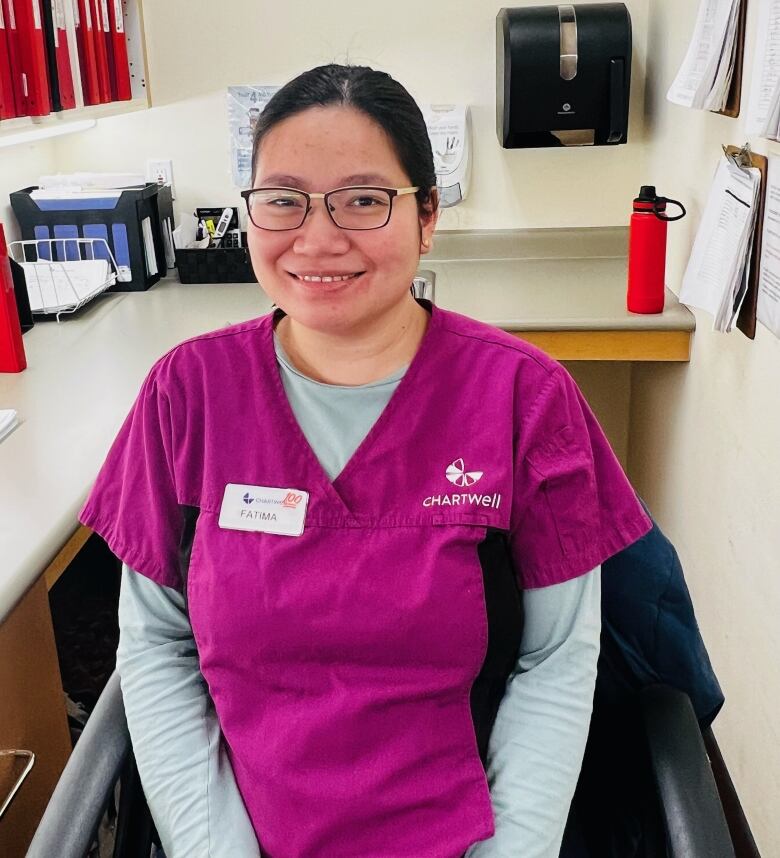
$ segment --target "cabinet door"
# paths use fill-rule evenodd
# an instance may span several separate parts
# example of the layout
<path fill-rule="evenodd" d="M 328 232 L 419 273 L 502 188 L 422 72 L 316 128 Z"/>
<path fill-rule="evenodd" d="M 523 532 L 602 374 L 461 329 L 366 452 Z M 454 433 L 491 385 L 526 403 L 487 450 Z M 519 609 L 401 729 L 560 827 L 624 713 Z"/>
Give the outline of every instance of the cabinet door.
<path fill-rule="evenodd" d="M 0 854 L 6 858 L 23 858 L 71 750 L 69 730 L 45 582 L 42 576 L 0 627 L 0 749 L 24 749 L 35 753 L 35 764 L 0 821 Z M 22 761 L 3 756 L 0 760 L 0 805 L 23 768 Z"/>

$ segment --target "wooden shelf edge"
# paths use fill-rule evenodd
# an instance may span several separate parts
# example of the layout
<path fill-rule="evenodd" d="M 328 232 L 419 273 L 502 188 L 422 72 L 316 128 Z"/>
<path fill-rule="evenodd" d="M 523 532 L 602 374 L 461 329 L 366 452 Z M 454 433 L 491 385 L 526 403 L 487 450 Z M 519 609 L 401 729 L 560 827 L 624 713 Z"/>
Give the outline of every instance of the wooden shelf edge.
<path fill-rule="evenodd" d="M 556 360 L 639 361 L 667 361 L 686 362 L 690 360 L 691 331 L 645 331 L 512 331 L 513 335 L 540 348 Z"/>
<path fill-rule="evenodd" d="M 92 529 L 80 524 L 77 529 L 45 570 L 43 574 L 46 584 L 47 591 L 51 590 L 56 582 L 92 534 Z"/>

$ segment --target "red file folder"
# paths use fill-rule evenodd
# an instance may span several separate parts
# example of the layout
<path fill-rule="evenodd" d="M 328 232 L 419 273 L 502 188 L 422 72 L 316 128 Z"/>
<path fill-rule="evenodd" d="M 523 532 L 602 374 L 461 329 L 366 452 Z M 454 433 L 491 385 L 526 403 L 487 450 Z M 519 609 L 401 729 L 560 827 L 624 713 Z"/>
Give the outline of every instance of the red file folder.
<path fill-rule="evenodd" d="M 108 16 L 107 6 L 104 7 L 104 0 L 88 0 L 91 4 L 98 82 L 99 94 L 101 103 L 106 103 L 112 101 L 107 46 L 107 40 L 110 35 L 110 23 Z"/>
<path fill-rule="evenodd" d="M 2 5 L 0 5 L 0 120 L 17 117 L 11 64 L 8 43 L 4 13 Z"/>
<path fill-rule="evenodd" d="M 0 372 L 20 372 L 26 368 L 26 360 L 13 283 L 12 275 L 7 255 L 7 248 L 2 224 L 0 224 Z"/>
<path fill-rule="evenodd" d="M 101 99 L 98 78 L 94 29 L 91 8 L 91 0 L 78 0 L 74 4 L 74 10 L 81 76 L 84 101 L 86 105 L 100 104 Z"/>
<path fill-rule="evenodd" d="M 113 66 L 114 73 L 111 78 L 112 82 L 112 96 L 115 101 L 131 100 L 132 96 L 128 54 L 124 26 L 122 0 L 109 0 L 109 10 Z"/>
<path fill-rule="evenodd" d="M 26 102 L 24 92 L 24 80 L 22 72 L 21 50 L 13 0 L 0 0 L 5 24 L 7 45 L 9 64 L 8 68 L 14 97 L 15 111 L 18 116 L 26 115 Z"/>
<path fill-rule="evenodd" d="M 51 110 L 45 41 L 40 0 L 15 0 L 14 5 L 19 51 L 17 59 L 20 63 L 23 80 L 22 86 L 23 96 L 21 114 L 35 116 L 47 115 Z"/>

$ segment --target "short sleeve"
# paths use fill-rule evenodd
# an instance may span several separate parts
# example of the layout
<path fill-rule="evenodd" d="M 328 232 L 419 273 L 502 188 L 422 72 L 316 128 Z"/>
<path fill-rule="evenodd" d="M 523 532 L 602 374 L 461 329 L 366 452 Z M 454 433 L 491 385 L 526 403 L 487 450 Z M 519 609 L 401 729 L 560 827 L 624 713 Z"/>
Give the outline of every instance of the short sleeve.
<path fill-rule="evenodd" d="M 182 589 L 178 563 L 178 548 L 183 526 L 183 514 L 177 499 L 173 465 L 174 459 L 171 408 L 169 399 L 161 388 L 159 362 L 148 375 L 132 408 L 113 443 L 85 504 L 79 515 L 79 520 L 102 536 L 114 554 L 127 565 L 161 585 Z"/>
<path fill-rule="evenodd" d="M 564 368 L 556 364 L 532 397 L 528 390 L 521 390 L 517 398 L 515 466 L 510 528 L 510 547 L 522 588 L 532 589 L 562 582 L 584 574 L 641 537 L 650 529 L 651 524 L 590 408 L 576 385 Z"/>

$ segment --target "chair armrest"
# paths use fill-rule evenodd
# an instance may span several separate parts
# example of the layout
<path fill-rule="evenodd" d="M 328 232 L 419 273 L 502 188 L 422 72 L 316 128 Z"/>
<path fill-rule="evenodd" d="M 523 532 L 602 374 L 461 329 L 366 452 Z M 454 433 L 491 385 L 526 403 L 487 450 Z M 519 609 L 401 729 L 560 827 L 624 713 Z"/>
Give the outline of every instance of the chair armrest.
<path fill-rule="evenodd" d="M 109 798 L 119 777 L 131 747 L 126 723 L 118 673 L 114 672 L 110 678 L 85 726 L 83 731 L 54 791 L 27 853 L 27 858 L 83 858 L 94 837 Z"/>
<path fill-rule="evenodd" d="M 651 764 L 660 802 L 660 808 L 666 828 L 669 858 L 735 858 L 734 850 L 698 722 L 689 698 L 685 693 L 664 685 L 655 685 L 644 689 L 640 696 L 640 704 Z"/>

